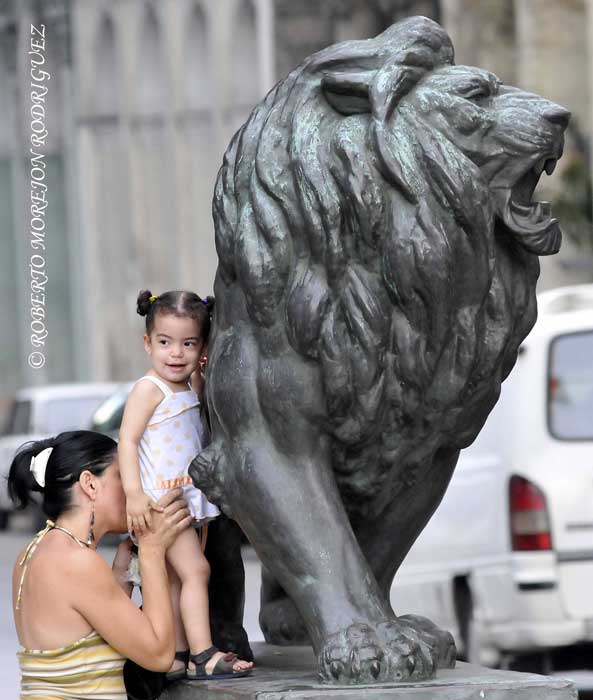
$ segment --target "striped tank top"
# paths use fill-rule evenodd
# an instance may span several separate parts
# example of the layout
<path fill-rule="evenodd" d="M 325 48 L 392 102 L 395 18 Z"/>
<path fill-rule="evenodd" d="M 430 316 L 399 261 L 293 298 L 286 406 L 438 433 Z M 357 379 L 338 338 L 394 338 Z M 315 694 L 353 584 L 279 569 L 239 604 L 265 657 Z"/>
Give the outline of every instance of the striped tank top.
<path fill-rule="evenodd" d="M 102 639 L 95 631 L 67 646 L 51 650 L 35 650 L 21 648 L 17 653 L 21 674 L 21 700 L 65 700 L 70 699 L 83 700 L 90 698 L 97 700 L 128 700 L 123 677 L 124 658 Z M 45 529 L 39 532 L 27 548 L 21 562 L 22 572 L 17 597 L 16 609 L 20 610 L 23 585 L 29 561 L 39 543 L 50 529 L 62 530 L 81 546 L 86 546 L 69 531 L 48 520 Z"/>
<path fill-rule="evenodd" d="M 53 650 L 33 650 L 23 649 L 17 653 L 21 672 L 21 699 L 34 700 L 55 700 L 92 698 L 96 700 L 126 700 L 127 696 L 123 679 L 123 667 L 125 659 L 102 639 L 95 631 L 83 638 L 65 647 Z"/>

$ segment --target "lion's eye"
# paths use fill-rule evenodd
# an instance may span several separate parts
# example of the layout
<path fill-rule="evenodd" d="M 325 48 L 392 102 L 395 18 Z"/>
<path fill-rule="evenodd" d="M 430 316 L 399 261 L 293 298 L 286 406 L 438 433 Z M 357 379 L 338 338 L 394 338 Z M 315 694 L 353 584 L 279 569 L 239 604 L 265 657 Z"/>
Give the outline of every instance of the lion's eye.
<path fill-rule="evenodd" d="M 491 93 L 490 89 L 488 85 L 473 85 L 461 90 L 461 95 L 466 99 L 471 100 L 475 100 L 484 99 L 490 97 Z"/>

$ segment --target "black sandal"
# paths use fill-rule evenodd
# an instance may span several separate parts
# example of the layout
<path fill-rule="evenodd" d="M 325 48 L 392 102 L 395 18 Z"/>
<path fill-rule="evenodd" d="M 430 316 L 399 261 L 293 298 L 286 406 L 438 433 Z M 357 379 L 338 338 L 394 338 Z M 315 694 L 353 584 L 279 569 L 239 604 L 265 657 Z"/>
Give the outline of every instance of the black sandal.
<path fill-rule="evenodd" d="M 189 656 L 189 660 L 195 664 L 195 669 L 192 673 L 188 668 L 185 676 L 187 680 L 210 680 L 227 679 L 246 676 L 250 674 L 253 669 L 246 669 L 242 671 L 233 671 L 233 665 L 238 657 L 235 653 L 229 652 L 219 659 L 210 673 L 206 672 L 206 663 L 219 651 L 215 645 L 198 654 Z"/>
<path fill-rule="evenodd" d="M 175 654 L 175 659 L 184 663 L 184 668 L 175 671 L 171 671 L 166 673 L 166 679 L 168 682 L 172 682 L 184 679 L 186 678 L 187 666 L 190 657 L 190 653 L 189 649 L 182 651 L 177 651 Z"/>

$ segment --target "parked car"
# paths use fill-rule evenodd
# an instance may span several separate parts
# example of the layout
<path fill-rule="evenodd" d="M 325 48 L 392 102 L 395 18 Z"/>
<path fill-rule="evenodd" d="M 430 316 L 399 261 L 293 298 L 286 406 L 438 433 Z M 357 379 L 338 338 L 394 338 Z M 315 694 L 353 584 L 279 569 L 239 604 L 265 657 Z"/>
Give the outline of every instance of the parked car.
<path fill-rule="evenodd" d="M 99 405 L 92 416 L 90 429 L 107 435 L 117 440 L 119 436 L 119 432 L 128 395 L 134 383 L 130 382 L 131 383 L 121 384 L 117 391 L 110 396 Z"/>
<path fill-rule="evenodd" d="M 503 386 L 500 399 L 474 444 L 463 451 L 446 495 L 399 570 L 390 596 L 395 613 L 414 612 L 425 615 L 452 632 L 469 660 L 493 665 L 505 655 L 543 652 L 593 641 L 593 382 L 593 284 L 553 290 L 539 295 L 539 320 L 523 344 L 517 363 Z"/>
<path fill-rule="evenodd" d="M 7 494 L 6 479 L 11 462 L 18 447 L 25 442 L 35 440 L 69 430 L 89 428 L 94 410 L 121 386 L 117 383 L 101 383 L 78 383 L 56 384 L 27 388 L 18 391 L 11 406 L 3 433 L 0 437 L 0 530 L 7 527 L 13 506 Z"/>

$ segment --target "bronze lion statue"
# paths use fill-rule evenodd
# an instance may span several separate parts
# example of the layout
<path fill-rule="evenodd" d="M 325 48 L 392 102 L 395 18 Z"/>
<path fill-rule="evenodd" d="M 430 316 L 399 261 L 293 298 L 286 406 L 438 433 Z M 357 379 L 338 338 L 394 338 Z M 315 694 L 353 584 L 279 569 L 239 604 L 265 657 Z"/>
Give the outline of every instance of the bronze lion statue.
<path fill-rule="evenodd" d="M 215 283 L 216 310 L 206 379 L 213 441 L 192 463 L 191 473 L 197 485 L 241 525 L 266 569 L 261 622 L 268 639 L 296 637 L 301 623 L 318 656 L 320 676 L 329 682 L 350 684 L 432 677 L 438 665 L 455 665 L 453 638 L 423 618 L 394 615 L 388 594 L 397 569 L 443 497 L 462 448 L 473 442 L 498 398 L 501 384 L 515 363 L 520 344 L 535 323 L 538 256 L 557 252 L 562 235 L 547 203 L 532 202 L 533 191 L 544 169 L 549 175 L 561 153 L 569 112 L 550 101 L 504 84 L 488 70 L 454 65 L 453 45 L 444 30 L 429 19 L 417 17 L 399 22 L 372 40 L 342 42 L 310 57 L 271 90 L 232 139 L 217 179 L 213 208 L 219 265 Z"/>

